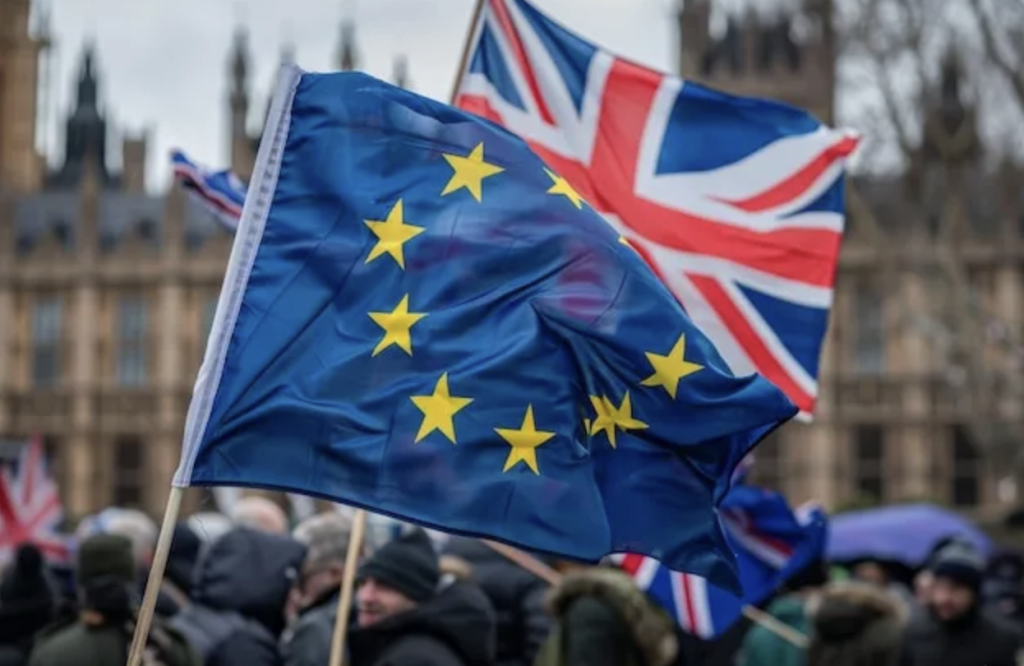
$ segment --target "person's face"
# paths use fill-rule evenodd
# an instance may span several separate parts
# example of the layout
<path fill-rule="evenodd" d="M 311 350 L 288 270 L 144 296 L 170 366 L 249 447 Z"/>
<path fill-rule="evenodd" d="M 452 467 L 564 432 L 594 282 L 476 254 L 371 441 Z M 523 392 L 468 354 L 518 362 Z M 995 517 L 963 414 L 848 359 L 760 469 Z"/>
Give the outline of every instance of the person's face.
<path fill-rule="evenodd" d="M 856 566 L 853 571 L 854 578 L 861 581 L 884 587 L 888 582 L 888 578 L 885 571 L 882 566 L 875 562 L 865 562 Z"/>
<path fill-rule="evenodd" d="M 304 567 L 297 586 L 300 596 L 300 606 L 306 606 L 320 599 L 330 591 L 337 591 L 340 587 L 342 581 L 344 568 L 340 563 L 330 563 Z"/>
<path fill-rule="evenodd" d="M 361 584 L 356 595 L 358 614 L 358 624 L 362 627 L 371 626 L 394 615 L 411 610 L 416 604 L 406 596 L 372 578 L 367 578 Z"/>
<path fill-rule="evenodd" d="M 943 622 L 953 620 L 967 613 L 975 603 L 975 593 L 968 587 L 944 577 L 939 577 L 934 579 L 931 585 L 929 604 L 936 617 Z"/>
<path fill-rule="evenodd" d="M 932 573 L 926 570 L 921 572 L 914 578 L 914 585 L 915 597 L 920 604 L 928 604 L 931 596 L 931 591 L 934 580 Z"/>

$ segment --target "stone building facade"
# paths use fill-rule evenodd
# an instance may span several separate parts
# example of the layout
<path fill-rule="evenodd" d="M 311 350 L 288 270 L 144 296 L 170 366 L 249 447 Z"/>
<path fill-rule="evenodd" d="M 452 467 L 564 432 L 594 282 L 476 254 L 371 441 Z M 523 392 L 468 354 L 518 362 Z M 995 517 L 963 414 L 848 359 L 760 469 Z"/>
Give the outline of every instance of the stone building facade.
<path fill-rule="evenodd" d="M 148 136 L 120 136 L 121 167 L 115 171 L 106 153 L 112 137 L 100 99 L 102 76 L 95 49 L 85 50 L 75 82 L 75 107 L 64 122 L 64 161 L 52 171 L 34 146 L 39 55 L 46 41 L 29 33 L 29 0 L 0 0 L 0 439 L 42 434 L 70 514 L 77 516 L 108 504 L 138 505 L 158 515 L 179 455 L 183 422 L 232 239 L 176 187 L 159 197 L 144 190 Z M 796 501 L 815 499 L 833 507 L 862 495 L 881 501 L 928 498 L 972 509 L 998 505 L 997 472 L 980 448 L 974 426 L 990 406 L 973 402 L 954 382 L 950 353 L 936 348 L 935 333 L 919 321 L 937 316 L 948 295 L 926 277 L 935 262 L 930 213 L 909 205 L 903 183 L 862 181 L 852 183 L 871 215 L 851 214 L 838 277 L 834 309 L 821 373 L 819 410 L 814 424 L 789 424 L 758 450 L 756 472 L 764 483 L 782 488 Z M 685 77 L 732 91 L 777 98 L 808 108 L 825 121 L 833 119 L 837 51 L 828 0 L 805 0 L 805 38 L 796 40 L 786 19 L 771 23 L 733 19 L 722 36 L 711 36 L 707 1 L 689 0 L 680 12 L 680 69 Z M 979 300 L 1018 338 L 1024 323 L 1024 208 L 1016 171 L 988 176 L 980 171 L 971 184 L 958 261 Z M 231 120 L 227 157 L 232 168 L 245 178 L 251 173 L 257 142 L 245 33 L 237 34 L 229 56 L 226 109 Z M 351 23 L 343 26 L 335 66 L 356 68 Z M 1020 399 L 990 416 L 1020 433 Z M 984 359 L 999 369 L 1007 359 L 986 350 Z M 881 240 L 867 217 L 877 218 L 888 236 Z M 405 64 L 398 62 L 395 76 L 405 79 Z M 197 493 L 186 504 L 196 507 Z"/>

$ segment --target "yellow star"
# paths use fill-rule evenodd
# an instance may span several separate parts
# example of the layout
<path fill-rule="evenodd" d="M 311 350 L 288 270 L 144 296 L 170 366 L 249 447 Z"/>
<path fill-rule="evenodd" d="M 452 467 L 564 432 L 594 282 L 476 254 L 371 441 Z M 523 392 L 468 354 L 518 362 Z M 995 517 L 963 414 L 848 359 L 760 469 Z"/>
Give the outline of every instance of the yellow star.
<path fill-rule="evenodd" d="M 582 209 L 583 198 L 577 192 L 567 181 L 550 170 L 545 168 L 546 173 L 552 179 L 554 184 L 546 192 L 550 194 L 560 194 L 566 196 L 573 204 L 577 209 Z"/>
<path fill-rule="evenodd" d="M 482 202 L 482 181 L 486 178 L 501 173 L 504 169 L 484 161 L 483 150 L 483 143 L 479 143 L 467 157 L 450 154 L 443 155 L 455 172 L 440 195 L 444 196 L 463 188 L 468 189 L 470 193 L 478 202 Z"/>
<path fill-rule="evenodd" d="M 678 384 L 681 379 L 702 369 L 703 366 L 685 360 L 685 334 L 682 334 L 669 353 L 663 356 L 655 353 L 647 352 L 645 354 L 653 369 L 654 373 L 642 381 L 642 385 L 651 387 L 656 386 L 661 386 L 668 392 L 672 399 L 676 399 Z"/>
<path fill-rule="evenodd" d="M 607 436 L 613 447 L 615 446 L 615 425 L 612 415 L 615 409 L 606 397 L 594 395 L 590 397 L 591 404 L 594 409 L 596 416 L 592 422 L 589 432 L 590 436 L 595 436 L 602 431 L 605 431 Z"/>
<path fill-rule="evenodd" d="M 409 297 L 407 293 L 392 312 L 370 312 L 369 315 L 385 332 L 383 337 L 372 353 L 374 357 L 391 345 L 397 345 L 409 355 L 412 356 L 411 327 L 427 315 L 423 313 L 411 313 L 408 309 Z"/>
<path fill-rule="evenodd" d="M 457 443 L 454 429 L 453 416 L 473 401 L 469 398 L 451 396 L 449 392 L 448 376 L 445 372 L 438 381 L 431 396 L 412 396 L 411 400 L 424 416 L 414 443 L 419 442 L 432 432 L 438 430 L 448 438 L 453 444 Z"/>
<path fill-rule="evenodd" d="M 624 432 L 632 430 L 641 430 L 649 427 L 647 424 L 635 418 L 632 414 L 631 396 L 627 390 L 622 401 L 618 408 L 610 407 L 610 417 L 616 427 Z M 616 444 L 612 436 L 609 440 L 614 448 Z"/>
<path fill-rule="evenodd" d="M 507 472 L 519 462 L 524 462 L 534 473 L 539 475 L 539 471 L 536 454 L 536 449 L 555 436 L 555 432 L 538 431 L 535 425 L 532 405 L 528 405 L 522 425 L 519 429 L 510 429 L 496 428 L 495 432 L 505 440 L 512 448 L 508 455 L 503 471 Z"/>
<path fill-rule="evenodd" d="M 618 241 L 621 244 L 635 251 L 635 247 L 633 246 L 625 236 L 620 235 Z"/>
<path fill-rule="evenodd" d="M 378 241 L 370 252 L 365 262 L 367 264 L 386 253 L 392 256 L 400 267 L 404 270 L 403 244 L 425 231 L 423 227 L 405 224 L 403 217 L 403 204 L 400 198 L 389 213 L 385 221 L 364 220 L 365 223 L 377 237 Z"/>

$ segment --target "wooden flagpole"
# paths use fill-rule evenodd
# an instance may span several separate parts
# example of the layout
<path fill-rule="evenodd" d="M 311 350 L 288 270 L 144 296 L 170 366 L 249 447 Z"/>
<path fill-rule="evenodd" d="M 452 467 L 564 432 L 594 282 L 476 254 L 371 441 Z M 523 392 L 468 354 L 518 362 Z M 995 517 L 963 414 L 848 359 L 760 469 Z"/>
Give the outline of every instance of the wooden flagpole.
<path fill-rule="evenodd" d="M 346 558 L 333 635 L 329 662 L 330 666 L 342 666 L 346 643 L 348 627 L 354 589 L 355 576 L 359 563 L 359 556 L 363 549 L 367 519 L 367 512 L 363 509 L 357 509 L 355 513 L 347 551 Z"/>
<path fill-rule="evenodd" d="M 459 62 L 457 71 L 449 97 L 449 104 L 454 105 L 456 101 L 459 89 L 461 86 L 465 71 L 469 63 L 473 42 L 473 37 L 476 33 L 476 30 L 481 18 L 484 7 L 487 0 L 476 0 L 473 11 L 469 27 L 464 43 Z"/>
<path fill-rule="evenodd" d="M 500 543 L 483 540 L 486 545 L 519 566 L 540 578 L 552 586 L 559 584 L 562 578 L 562 574 L 534 557 L 518 549 Z M 742 609 L 743 615 L 748 619 L 797 647 L 804 648 L 808 647 L 808 638 L 803 634 L 758 608 L 745 604 Z"/>
<path fill-rule="evenodd" d="M 141 666 L 149 633 L 152 623 L 174 532 L 174 527 L 177 522 L 185 489 L 172 485 L 153 558 L 143 599 L 136 622 L 133 638 L 128 658 L 127 666 Z"/>

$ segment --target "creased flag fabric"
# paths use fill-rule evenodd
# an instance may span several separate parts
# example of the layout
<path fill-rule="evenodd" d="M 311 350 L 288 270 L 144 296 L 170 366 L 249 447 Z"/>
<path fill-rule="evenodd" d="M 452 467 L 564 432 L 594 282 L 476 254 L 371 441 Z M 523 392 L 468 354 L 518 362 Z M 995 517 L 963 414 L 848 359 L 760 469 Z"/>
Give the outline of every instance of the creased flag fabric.
<path fill-rule="evenodd" d="M 809 564 L 824 557 L 828 538 L 828 517 L 820 507 L 806 504 L 793 511 L 780 493 L 749 485 L 739 485 L 730 490 L 721 506 L 727 537 L 737 559 L 743 593 L 738 595 L 714 585 L 700 576 L 670 571 L 652 558 L 632 554 L 615 557 L 620 566 L 634 577 L 640 587 L 644 589 L 675 617 L 685 631 L 709 640 L 727 631 L 741 616 L 744 605 L 758 606 L 771 598 L 778 589 Z"/>
<path fill-rule="evenodd" d="M 855 135 L 826 128 L 805 111 L 771 101 L 729 95 L 637 65 L 579 37 L 524 0 L 486 0 L 473 33 L 473 46 L 455 105 L 486 117 L 524 138 L 541 157 L 629 239 L 683 304 L 692 320 L 709 336 L 737 376 L 756 370 L 785 391 L 809 420 L 816 400 L 820 358 L 830 310 L 844 220 L 844 163 L 859 142 Z"/>
<path fill-rule="evenodd" d="M 233 233 L 237 230 L 238 222 L 245 200 L 247 186 L 230 170 L 212 170 L 191 160 L 186 154 L 179 150 L 172 150 L 171 159 L 174 176 L 196 201 L 200 203 L 228 231 Z"/>
<path fill-rule="evenodd" d="M 487 537 L 534 550 L 593 562 L 615 551 L 640 552 L 733 587 L 736 573 L 715 508 L 726 493 L 732 471 L 757 440 L 797 413 L 792 401 L 758 374 L 737 378 L 645 263 L 560 175 L 539 159 L 521 139 L 476 116 L 358 73 L 313 74 L 286 64 L 269 115 L 189 415 L 177 485 L 248 485 L 320 496 L 450 532 Z"/>

